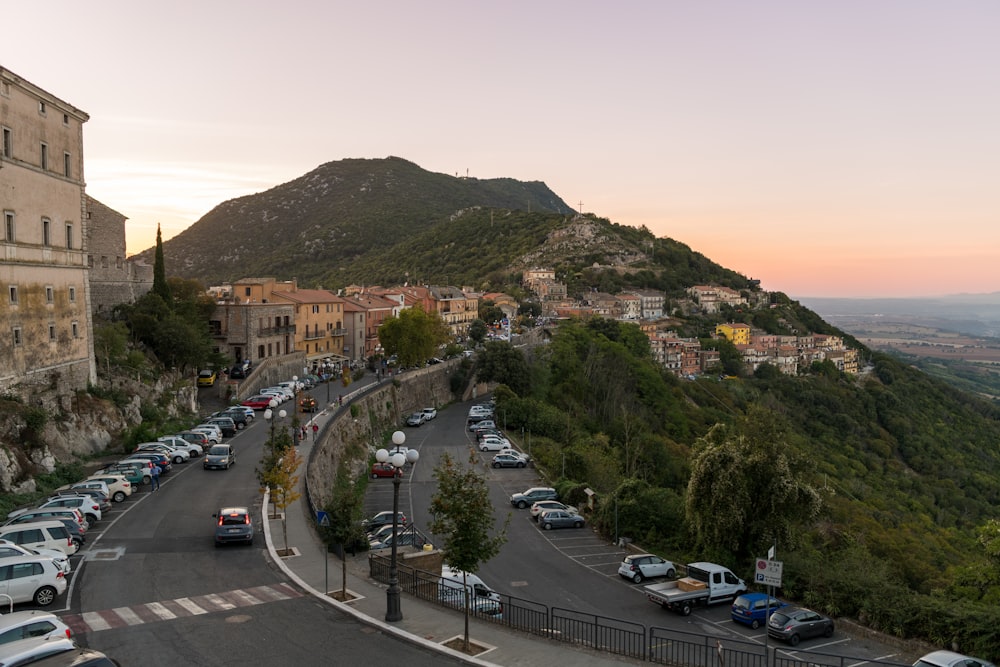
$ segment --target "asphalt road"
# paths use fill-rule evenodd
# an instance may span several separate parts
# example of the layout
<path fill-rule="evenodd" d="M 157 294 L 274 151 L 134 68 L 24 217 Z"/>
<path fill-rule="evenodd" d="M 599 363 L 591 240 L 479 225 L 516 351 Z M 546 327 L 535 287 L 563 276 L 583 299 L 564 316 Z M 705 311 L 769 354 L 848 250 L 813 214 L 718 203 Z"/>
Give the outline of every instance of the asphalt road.
<path fill-rule="evenodd" d="M 199 461 L 176 465 L 155 493 L 144 490 L 116 507 L 110 516 L 92 530 L 82 555 L 73 557 L 74 567 L 65 610 L 55 609 L 70 621 L 87 624 L 88 631 L 75 637 L 80 644 L 101 650 L 128 666 L 290 664 L 305 666 L 371 662 L 423 665 L 460 664 L 379 633 L 296 590 L 268 560 L 261 531 L 261 496 L 255 474 L 268 428 L 259 413 L 255 423 L 229 440 L 237 451 L 237 463 L 229 470 L 204 470 Z M 214 512 L 222 505 L 252 506 L 257 527 L 256 543 L 251 547 L 238 546 L 214 547 Z M 102 617 L 101 612 L 114 609 L 116 614 Z M 113 617 L 112 625 L 101 625 Z"/>

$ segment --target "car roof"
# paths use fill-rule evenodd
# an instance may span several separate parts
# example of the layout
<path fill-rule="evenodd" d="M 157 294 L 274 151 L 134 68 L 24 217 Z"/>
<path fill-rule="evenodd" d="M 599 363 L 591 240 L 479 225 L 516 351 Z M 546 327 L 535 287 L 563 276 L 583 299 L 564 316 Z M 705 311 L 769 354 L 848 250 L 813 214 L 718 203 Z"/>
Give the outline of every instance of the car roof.
<path fill-rule="evenodd" d="M 33 662 L 26 659 L 33 657 L 42 657 L 57 653 L 71 651 L 77 646 L 73 641 L 65 637 L 52 637 L 46 638 L 37 637 L 25 639 L 16 640 L 0 646 L 0 665 L 18 665 Z"/>
<path fill-rule="evenodd" d="M 0 633 L 4 630 L 18 626 L 25 623 L 41 620 L 54 620 L 62 622 L 60 618 L 53 613 L 41 610 L 25 610 L 0 615 Z"/>
<path fill-rule="evenodd" d="M 946 650 L 938 650 L 927 654 L 920 658 L 918 662 L 924 662 L 938 665 L 941 667 L 948 667 L 958 661 L 962 661 L 971 659 L 976 660 L 986 665 L 992 664 L 986 661 L 976 658 L 955 652 Z"/>
<path fill-rule="evenodd" d="M 224 507 L 219 510 L 218 514 L 249 514 L 248 508 L 244 507 Z"/>

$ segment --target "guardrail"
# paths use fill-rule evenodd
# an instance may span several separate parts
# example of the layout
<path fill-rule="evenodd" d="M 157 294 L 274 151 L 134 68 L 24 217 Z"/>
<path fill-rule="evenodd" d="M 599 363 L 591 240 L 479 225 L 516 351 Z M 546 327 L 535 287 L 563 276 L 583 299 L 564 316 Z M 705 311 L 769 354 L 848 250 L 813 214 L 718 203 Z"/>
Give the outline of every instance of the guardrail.
<path fill-rule="evenodd" d="M 494 607 L 472 605 L 469 612 L 472 617 L 554 640 L 588 647 L 600 651 L 641 661 L 683 667 L 849 667 L 861 663 L 886 667 L 909 667 L 904 664 L 884 660 L 835 655 L 797 649 L 787 651 L 780 646 L 771 646 L 766 650 L 761 644 L 733 639 L 723 639 L 716 635 L 703 635 L 654 626 L 647 627 L 639 623 L 554 607 L 500 593 L 501 611 L 498 615 Z M 440 576 L 398 563 L 397 568 L 400 588 L 408 594 L 462 612 L 462 606 L 443 601 L 439 595 Z M 369 571 L 372 578 L 384 583 L 388 582 L 390 557 L 374 553 L 369 555 Z"/>

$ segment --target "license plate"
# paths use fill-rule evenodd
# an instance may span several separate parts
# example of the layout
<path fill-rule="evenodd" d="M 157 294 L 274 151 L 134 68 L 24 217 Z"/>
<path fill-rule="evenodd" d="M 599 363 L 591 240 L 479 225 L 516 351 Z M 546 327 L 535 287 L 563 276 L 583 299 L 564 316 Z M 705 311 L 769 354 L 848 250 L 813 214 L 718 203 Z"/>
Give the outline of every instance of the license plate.
<path fill-rule="evenodd" d="M 237 533 L 241 532 L 241 529 L 239 528 L 230 528 L 226 531 L 229 533 Z"/>

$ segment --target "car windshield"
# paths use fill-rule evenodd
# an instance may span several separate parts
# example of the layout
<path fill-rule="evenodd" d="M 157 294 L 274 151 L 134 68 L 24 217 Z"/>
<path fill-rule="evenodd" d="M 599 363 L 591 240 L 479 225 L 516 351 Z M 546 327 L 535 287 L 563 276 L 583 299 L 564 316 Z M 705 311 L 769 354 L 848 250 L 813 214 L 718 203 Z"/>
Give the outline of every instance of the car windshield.
<path fill-rule="evenodd" d="M 245 514 L 241 513 L 230 513 L 222 516 L 222 525 L 241 525 L 247 523 Z"/>
<path fill-rule="evenodd" d="M 229 450 L 228 446 L 217 445 L 212 447 L 209 451 L 209 455 L 229 455 Z"/>

